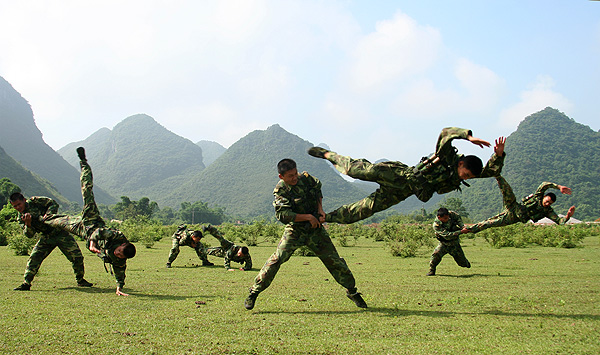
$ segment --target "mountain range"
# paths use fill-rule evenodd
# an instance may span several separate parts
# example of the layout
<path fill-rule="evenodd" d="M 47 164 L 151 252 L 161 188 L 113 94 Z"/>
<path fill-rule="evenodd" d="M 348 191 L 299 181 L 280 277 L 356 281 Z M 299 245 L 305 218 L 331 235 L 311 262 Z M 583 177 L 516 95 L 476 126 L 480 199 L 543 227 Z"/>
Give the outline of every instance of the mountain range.
<path fill-rule="evenodd" d="M 0 150 L 0 178 L 7 176 L 20 186 L 26 195 L 44 194 L 80 203 L 76 147 L 84 145 L 90 164 L 94 171 L 96 195 L 100 203 L 112 204 L 122 195 L 135 200 L 146 197 L 164 207 L 178 208 L 182 202 L 204 201 L 211 207 L 224 207 L 229 215 L 250 218 L 272 213 L 272 190 L 278 180 L 276 165 L 281 158 L 291 158 L 297 161 L 299 171 L 305 170 L 323 181 L 324 209 L 330 210 L 342 204 L 358 200 L 375 189 L 377 185 L 346 181 L 326 161 L 308 156 L 305 151 L 313 144 L 287 131 L 277 124 L 251 132 L 226 149 L 215 142 L 203 141 L 196 143 L 172 133 L 148 115 L 139 114 L 128 117 L 111 129 L 103 128 L 81 141 L 71 143 L 55 152 L 43 142 L 41 132 L 37 129 L 30 106 L 3 78 L 0 82 L 0 145 L 6 152 Z M 557 194 L 556 212 L 563 214 L 570 205 L 577 205 L 576 218 L 581 219 L 596 219 L 600 213 L 600 204 L 597 200 L 600 182 L 600 134 L 577 122 L 555 109 L 547 108 L 525 118 L 507 140 L 507 157 L 503 173 L 519 198 L 532 193 L 542 181 L 548 180 L 573 188 L 572 196 Z M 501 211 L 502 201 L 494 179 L 476 179 L 460 192 L 435 197 L 425 205 L 413 197 L 397 205 L 395 210 L 406 213 L 425 207 L 429 210 L 446 197 L 459 197 L 474 220 L 485 218 Z M 43 186 L 49 187 L 46 193 L 29 180 L 17 180 L 17 166 L 34 174 Z"/>

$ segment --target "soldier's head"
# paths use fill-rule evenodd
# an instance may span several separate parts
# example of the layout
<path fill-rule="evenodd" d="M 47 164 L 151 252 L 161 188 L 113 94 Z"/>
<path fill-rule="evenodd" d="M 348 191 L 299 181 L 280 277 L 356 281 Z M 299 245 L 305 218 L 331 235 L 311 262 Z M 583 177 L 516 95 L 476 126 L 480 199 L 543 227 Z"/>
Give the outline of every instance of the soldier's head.
<path fill-rule="evenodd" d="M 449 211 L 447 208 L 443 207 L 441 208 L 439 208 L 437 212 L 437 217 L 440 221 L 445 223 L 446 222 L 449 220 Z"/>
<path fill-rule="evenodd" d="M 9 198 L 9 200 L 12 206 L 19 212 L 24 212 L 27 206 L 25 198 L 20 192 L 16 192 L 12 194 L 11 194 Z"/>
<path fill-rule="evenodd" d="M 542 200 L 542 204 L 544 207 L 548 207 L 552 205 L 556 200 L 556 196 L 554 193 L 550 192 L 546 194 Z"/>
<path fill-rule="evenodd" d="M 242 247 L 238 250 L 237 255 L 239 257 L 243 257 L 249 255 L 249 251 L 248 247 L 244 246 L 245 247 Z"/>
<path fill-rule="evenodd" d="M 297 184 L 298 180 L 298 176 L 296 162 L 291 159 L 287 158 L 280 161 L 277 166 L 279 177 L 281 179 L 287 184 L 293 186 Z"/>
<path fill-rule="evenodd" d="M 115 256 L 121 259 L 125 259 L 132 258 L 136 255 L 136 249 L 134 245 L 131 243 L 127 242 L 120 245 L 116 248 L 115 247 L 114 254 Z"/>
<path fill-rule="evenodd" d="M 194 242 L 198 243 L 203 236 L 202 232 L 198 230 L 195 230 L 192 234 L 192 238 L 194 241 Z"/>
<path fill-rule="evenodd" d="M 476 156 L 472 155 L 468 155 L 466 156 L 462 156 L 459 160 L 457 169 L 459 177 L 463 180 L 465 180 L 477 177 L 480 175 L 483 169 L 483 164 L 480 158 Z"/>

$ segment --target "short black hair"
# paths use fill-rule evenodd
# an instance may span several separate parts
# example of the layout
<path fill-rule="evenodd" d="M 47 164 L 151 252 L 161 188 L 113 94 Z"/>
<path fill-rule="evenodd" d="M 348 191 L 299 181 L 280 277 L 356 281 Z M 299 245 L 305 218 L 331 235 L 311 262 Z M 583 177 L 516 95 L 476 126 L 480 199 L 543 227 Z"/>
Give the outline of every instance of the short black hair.
<path fill-rule="evenodd" d="M 459 162 L 462 161 L 464 165 L 463 166 L 471 172 L 476 177 L 480 175 L 483 169 L 483 164 L 480 158 L 476 156 L 472 155 L 468 155 L 466 156 L 462 156 L 459 160 Z"/>
<path fill-rule="evenodd" d="M 133 258 L 136 254 L 136 247 L 131 243 L 125 243 L 123 250 L 123 255 L 127 258 Z"/>
<path fill-rule="evenodd" d="M 244 246 L 241 249 L 242 253 L 245 255 L 249 255 L 249 251 L 248 247 Z"/>
<path fill-rule="evenodd" d="M 277 169 L 279 174 L 283 175 L 287 172 L 289 171 L 297 168 L 296 162 L 294 160 L 287 158 L 285 158 L 280 161 L 277 165 Z"/>
<path fill-rule="evenodd" d="M 556 202 L 556 195 L 554 193 L 550 192 L 548 193 L 544 196 L 549 196 L 551 198 L 552 202 Z"/>
<path fill-rule="evenodd" d="M 446 208 L 444 207 L 442 207 L 438 209 L 437 214 L 438 217 L 441 217 L 449 215 L 449 210 Z"/>
<path fill-rule="evenodd" d="M 16 193 L 11 194 L 9 198 L 9 199 L 10 202 L 14 202 L 18 200 L 25 200 L 25 198 L 23 194 L 19 192 L 14 192 Z"/>
<path fill-rule="evenodd" d="M 203 236 L 202 232 L 200 230 L 196 230 L 194 231 L 193 231 L 192 235 L 195 237 L 200 238 L 204 237 Z"/>

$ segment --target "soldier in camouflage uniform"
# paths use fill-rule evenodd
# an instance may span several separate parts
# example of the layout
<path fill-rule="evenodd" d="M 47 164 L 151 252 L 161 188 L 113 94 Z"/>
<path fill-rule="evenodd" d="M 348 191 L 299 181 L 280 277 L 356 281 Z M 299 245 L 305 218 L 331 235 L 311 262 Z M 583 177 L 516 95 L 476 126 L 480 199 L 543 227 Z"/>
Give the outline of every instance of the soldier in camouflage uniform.
<path fill-rule="evenodd" d="M 252 260 L 249 252 L 248 247 L 235 245 L 234 243 L 224 238 L 222 234 L 213 225 L 204 226 L 203 228 L 204 233 L 208 233 L 215 237 L 220 243 L 220 247 L 211 247 L 206 249 L 206 254 L 224 258 L 224 267 L 229 271 L 234 271 L 230 264 L 232 261 L 245 265 L 239 269 L 245 271 L 252 270 Z"/>
<path fill-rule="evenodd" d="M 32 238 L 38 233 L 40 238 L 33 249 L 27 264 L 24 276 L 24 282 L 13 290 L 25 291 L 30 290 L 31 284 L 42 263 L 49 254 L 57 247 L 58 247 L 65 256 L 71 263 L 75 274 L 78 286 L 89 287 L 94 285 L 84 279 L 84 259 L 81 251 L 75 239 L 67 232 L 61 229 L 51 227 L 40 222 L 40 218 L 47 214 L 53 214 L 57 213 L 59 206 L 55 200 L 47 197 L 32 197 L 26 201 L 22 193 L 13 193 L 9 199 L 11 204 L 19 213 L 19 221 L 23 228 L 24 233 L 28 238 Z"/>
<path fill-rule="evenodd" d="M 122 232 L 111 228 L 106 228 L 105 223 L 100 214 L 96 204 L 93 192 L 93 177 L 91 169 L 86 159 L 84 148 L 78 147 L 77 152 L 80 159 L 81 173 L 81 186 L 84 205 L 82 216 L 53 215 L 47 215 L 41 220 L 46 224 L 53 227 L 60 228 L 83 238 L 87 241 L 87 247 L 91 252 L 95 253 L 107 264 L 111 265 L 117 283 L 116 294 L 120 296 L 129 296 L 121 290 L 124 288 L 126 275 L 127 259 L 135 256 L 136 252 L 135 246 L 129 242 Z"/>
<path fill-rule="evenodd" d="M 558 224 L 565 224 L 570 218 L 574 214 L 575 206 L 571 206 L 568 211 L 566 216 L 561 218 L 555 213 L 551 206 L 556 200 L 556 195 L 553 193 L 545 193 L 547 189 L 552 188 L 560 190 L 564 194 L 571 194 L 571 189 L 565 186 L 559 185 L 549 182 L 543 182 L 538 188 L 536 192 L 522 199 L 521 203 L 516 203 L 516 198 L 510 186 L 502 176 L 495 177 L 503 197 L 504 208 L 502 212 L 495 216 L 466 228 L 467 231 L 475 233 L 488 228 L 504 226 L 520 222 L 525 223 L 530 220 L 535 222 L 545 217 L 547 217 Z"/>
<path fill-rule="evenodd" d="M 359 307 L 366 309 L 367 305 L 355 286 L 355 279 L 344 259 L 340 257 L 327 232 L 319 220 L 324 216 L 322 204 L 321 182 L 307 173 L 298 174 L 295 161 L 288 159 L 283 159 L 278 163 L 279 181 L 275 188 L 273 193 L 275 197 L 274 204 L 277 219 L 286 225 L 282 237 L 276 250 L 266 262 L 256 277 L 253 285 L 250 289 L 250 293 L 245 302 L 246 309 L 253 309 L 258 294 L 268 288 L 282 264 L 289 260 L 295 250 L 302 246 L 306 246 L 317 255 L 337 282 L 347 289 L 347 296 Z"/>
<path fill-rule="evenodd" d="M 171 268 L 171 263 L 178 257 L 180 250 L 180 246 L 188 246 L 194 249 L 197 255 L 202 262 L 203 267 L 215 265 L 209 261 L 205 252 L 204 247 L 200 241 L 203 236 L 201 232 L 199 231 L 188 230 L 185 225 L 180 225 L 172 237 L 172 245 L 166 266 L 167 268 Z"/>
<path fill-rule="evenodd" d="M 441 261 L 444 255 L 449 253 L 454 259 L 459 266 L 469 268 L 472 266 L 465 256 L 459 241 L 460 234 L 467 233 L 466 231 L 463 231 L 464 225 L 461 216 L 457 213 L 446 208 L 440 208 L 437 213 L 437 218 L 433 223 L 433 227 L 436 237 L 440 243 L 435 249 L 431 257 L 430 264 L 430 269 L 426 276 L 434 276 L 436 273 L 436 267 Z"/>
<path fill-rule="evenodd" d="M 417 166 L 410 167 L 400 162 L 391 161 L 373 164 L 364 159 L 354 159 L 317 147 L 310 148 L 308 153 L 313 156 L 329 160 L 335 167 L 340 172 L 354 178 L 367 181 L 377 182 L 380 186 L 376 191 L 364 199 L 354 203 L 343 206 L 325 216 L 324 221 L 348 224 L 367 218 L 375 213 L 386 209 L 404 200 L 414 194 L 420 200 L 424 202 L 428 201 L 434 193 L 443 194 L 456 190 L 460 190 L 461 183 L 467 184 L 463 181 L 472 178 L 483 178 L 498 175 L 502 168 L 505 156 L 504 149 L 505 138 L 501 137 L 497 140 L 494 149 L 494 153 L 483 169 L 481 159 L 472 155 L 466 156 L 457 154 L 456 148 L 451 145 L 453 139 L 465 139 L 480 147 L 491 146 L 489 142 L 473 137 L 471 130 L 451 127 L 443 129 L 438 139 L 435 152 L 432 156 L 423 158 Z"/>

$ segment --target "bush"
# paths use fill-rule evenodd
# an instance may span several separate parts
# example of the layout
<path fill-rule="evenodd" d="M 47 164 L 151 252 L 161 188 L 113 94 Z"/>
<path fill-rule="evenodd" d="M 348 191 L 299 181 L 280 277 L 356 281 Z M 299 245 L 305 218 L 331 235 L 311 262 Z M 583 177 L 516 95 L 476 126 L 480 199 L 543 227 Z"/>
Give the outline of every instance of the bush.
<path fill-rule="evenodd" d="M 507 247 L 516 247 L 523 248 L 529 245 L 534 244 L 546 247 L 552 247 L 573 248 L 579 246 L 585 237 L 592 235 L 595 229 L 589 227 L 584 224 L 572 225 L 556 225 L 544 226 L 529 224 L 515 224 L 503 227 L 491 228 L 478 233 L 492 246 L 496 248 Z"/>
<path fill-rule="evenodd" d="M 37 238 L 29 238 L 24 235 L 21 227 L 18 223 L 14 222 L 7 222 L 2 230 L 8 241 L 8 247 L 14 250 L 15 254 L 19 256 L 25 255 L 29 255 L 33 247 L 37 243 Z"/>
<path fill-rule="evenodd" d="M 140 242 L 147 248 L 151 248 L 155 242 L 161 240 L 168 232 L 168 230 L 163 228 L 160 223 L 145 216 L 138 216 L 125 220 L 118 228 L 127 238 L 132 243 Z"/>
<path fill-rule="evenodd" d="M 406 225 L 394 223 L 382 223 L 380 226 L 380 230 L 385 236 L 386 242 L 390 249 L 392 256 L 410 257 L 416 256 L 417 250 L 423 246 L 432 247 L 435 245 L 434 238 L 434 233 L 430 225 L 415 224 L 411 225 Z"/>

